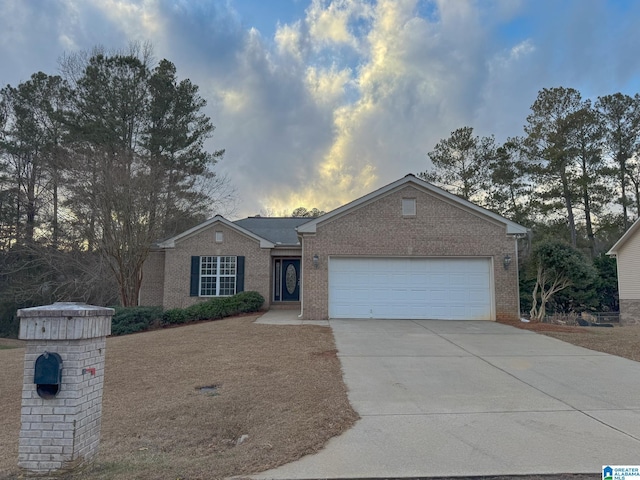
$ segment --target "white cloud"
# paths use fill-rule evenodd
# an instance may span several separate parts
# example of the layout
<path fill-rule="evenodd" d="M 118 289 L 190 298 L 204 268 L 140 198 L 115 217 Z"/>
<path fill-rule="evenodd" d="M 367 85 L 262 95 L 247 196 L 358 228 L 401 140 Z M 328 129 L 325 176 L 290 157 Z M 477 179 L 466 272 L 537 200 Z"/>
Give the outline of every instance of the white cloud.
<path fill-rule="evenodd" d="M 355 25 L 359 21 L 366 20 L 371 14 L 371 8 L 368 2 L 357 0 L 336 0 L 332 1 L 322 0 L 313 0 L 310 6 L 307 10 L 306 21 L 311 39 L 318 48 L 335 45 L 345 45 L 357 49 L 359 44 L 359 39 Z"/>
<path fill-rule="evenodd" d="M 427 152 L 454 129 L 469 124 L 481 135 L 495 134 L 500 139 L 520 133 L 530 106 L 540 88 L 562 85 L 577 88 L 587 96 L 607 94 L 627 88 L 626 94 L 638 92 L 640 69 L 635 52 L 640 34 L 633 20 L 640 15 L 640 4 L 631 3 L 623 15 L 606 3 L 544 0 L 494 0 L 482 2 L 459 0 L 310 0 L 304 16 L 275 26 L 272 32 L 260 32 L 244 21 L 239 3 L 202 0 L 61 0 L 57 2 L 30 2 L 6 0 L 0 3 L 0 84 L 16 83 L 39 70 L 55 74 L 57 58 L 66 51 L 104 45 L 108 50 L 124 48 L 130 40 L 152 40 L 157 58 L 167 58 L 176 64 L 179 77 L 192 79 L 209 103 L 206 111 L 217 127 L 209 147 L 228 151 L 218 168 L 232 180 L 241 199 L 238 214 L 253 214 L 265 209 L 287 212 L 298 206 L 332 208 L 411 172 L 423 171 L 427 166 Z"/>
<path fill-rule="evenodd" d="M 535 51 L 535 47 L 530 39 L 528 39 L 512 47 L 509 52 L 509 58 L 512 60 L 517 60 L 528 55 Z"/>
<path fill-rule="evenodd" d="M 296 154 L 278 159 L 277 165 L 288 165 L 287 173 L 292 182 L 263 171 L 261 175 L 263 186 L 252 189 L 264 210 L 287 211 L 301 205 L 326 209 L 332 209 L 406 174 L 425 170 L 427 166 L 426 154 L 438 140 L 471 119 L 470 102 L 479 102 L 481 93 L 474 82 L 480 83 L 486 74 L 484 61 L 485 35 L 480 27 L 478 16 L 471 7 L 447 7 L 432 19 L 416 17 L 416 0 L 381 0 L 372 8 L 368 2 L 313 3 L 307 12 L 304 29 L 301 21 L 292 27 L 281 26 L 276 35 L 280 56 L 275 57 L 269 52 L 255 55 L 270 59 L 271 66 L 260 74 L 277 75 L 281 86 L 285 69 L 299 70 L 304 64 L 323 58 L 323 51 L 333 51 L 331 43 L 358 44 L 359 64 L 355 69 L 337 67 L 334 62 L 328 67 L 306 66 L 306 82 L 299 84 L 296 76 L 286 76 L 288 96 L 295 99 L 290 117 L 305 108 L 307 113 L 303 117 L 309 128 L 284 124 L 273 118 L 281 128 L 263 141 L 268 145 L 283 138 Z M 347 25 L 366 17 L 357 42 L 346 35 Z M 317 131 L 317 127 L 325 129 L 323 137 L 307 136 L 307 141 L 300 143 L 300 132 Z M 258 98 L 248 100 L 254 114 L 260 111 Z M 263 94 L 274 95 L 274 91 L 268 88 Z M 327 18 L 331 18 L 333 27 L 329 28 Z"/>
<path fill-rule="evenodd" d="M 296 24 L 279 26 L 276 31 L 275 38 L 279 53 L 286 55 L 288 54 L 293 56 L 296 60 L 301 61 L 303 56 L 302 45 L 302 34 L 300 30 L 301 26 L 301 22 L 297 20 Z"/>
<path fill-rule="evenodd" d="M 141 0 L 137 2 L 133 2 L 128 0 L 92 0 L 93 6 L 103 14 L 111 23 L 120 27 L 126 35 L 129 40 L 145 40 L 153 37 L 162 31 L 163 27 L 164 19 L 160 16 L 156 6 L 158 2 L 154 0 Z"/>
<path fill-rule="evenodd" d="M 355 45 L 357 40 L 350 34 L 347 26 L 350 14 L 348 9 L 349 3 L 345 2 L 340 5 L 336 1 L 325 8 L 317 0 L 310 9 L 307 16 L 307 21 L 311 24 L 310 32 L 313 38 L 318 41 L 325 42 L 341 43 Z"/>
<path fill-rule="evenodd" d="M 322 69 L 311 66 L 307 68 L 306 77 L 307 88 L 318 105 L 325 106 L 338 106 L 344 99 L 346 86 L 351 82 L 351 71 L 348 69 L 337 70 L 334 66 L 328 69 Z"/>

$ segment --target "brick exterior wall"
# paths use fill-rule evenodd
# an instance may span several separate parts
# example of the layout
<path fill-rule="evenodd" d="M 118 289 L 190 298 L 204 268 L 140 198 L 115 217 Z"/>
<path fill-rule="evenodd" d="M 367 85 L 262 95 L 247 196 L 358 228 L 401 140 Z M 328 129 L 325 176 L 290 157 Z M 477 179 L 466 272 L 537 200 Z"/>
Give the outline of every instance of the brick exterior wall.
<path fill-rule="evenodd" d="M 54 341 L 27 341 L 24 368 L 24 380 L 22 398 L 21 425 L 19 449 L 19 464 L 23 469 L 48 473 L 52 471 L 70 469 L 89 461 L 97 454 L 100 437 L 102 404 L 102 390 L 105 358 L 104 354 L 106 338 L 102 337 L 98 342 L 93 339 Z M 63 375 L 60 390 L 55 398 L 46 400 L 39 397 L 33 379 L 36 358 L 46 351 L 59 353 L 63 362 Z M 96 368 L 96 375 L 81 373 L 83 368 Z"/>
<path fill-rule="evenodd" d="M 519 300 L 516 244 L 514 239 L 506 235 L 506 227 L 490 218 L 481 216 L 423 190 L 410 185 L 406 185 L 401 188 L 347 213 L 324 224 L 320 223 L 315 234 L 305 234 L 303 240 L 303 319 L 326 319 L 328 315 L 328 257 L 333 255 L 352 256 L 418 256 L 422 257 L 439 256 L 474 256 L 489 257 L 493 259 L 494 300 L 497 319 L 519 318 Z M 402 198 L 415 198 L 417 207 L 416 217 L 402 217 Z M 508 270 L 503 267 L 503 258 L 508 254 L 514 260 Z M 313 269 L 312 258 L 315 253 L 320 256 L 319 269 Z"/>
<path fill-rule="evenodd" d="M 139 305 L 144 306 L 159 306 L 163 305 L 165 252 L 164 250 L 151 250 L 143 265 L 143 275 L 139 298 Z"/>
<path fill-rule="evenodd" d="M 100 438 L 106 339 L 111 330 L 112 309 L 73 304 L 55 304 L 51 306 L 19 310 L 18 314 L 21 318 L 20 338 L 27 340 L 25 352 L 18 465 L 28 472 L 39 475 L 60 474 L 91 461 L 98 452 Z M 58 394 L 53 398 L 42 398 L 38 395 L 34 375 L 36 359 L 46 351 L 57 353 L 62 358 L 62 378 Z M 96 369 L 94 373 L 87 369 Z"/>
<path fill-rule="evenodd" d="M 178 240 L 173 248 L 165 249 L 163 308 L 184 308 L 197 302 L 205 300 L 211 297 L 190 297 L 190 276 L 191 256 L 219 256 L 224 255 L 245 257 L 245 274 L 244 291 L 258 291 L 265 299 L 264 309 L 269 307 L 271 296 L 271 258 L 270 249 L 260 247 L 259 241 L 243 234 L 221 223 L 215 223 L 189 237 Z M 215 243 L 215 231 L 222 231 L 224 239 L 222 243 Z"/>
<path fill-rule="evenodd" d="M 640 300 L 622 299 L 621 297 L 620 302 L 620 325 L 640 325 Z"/>

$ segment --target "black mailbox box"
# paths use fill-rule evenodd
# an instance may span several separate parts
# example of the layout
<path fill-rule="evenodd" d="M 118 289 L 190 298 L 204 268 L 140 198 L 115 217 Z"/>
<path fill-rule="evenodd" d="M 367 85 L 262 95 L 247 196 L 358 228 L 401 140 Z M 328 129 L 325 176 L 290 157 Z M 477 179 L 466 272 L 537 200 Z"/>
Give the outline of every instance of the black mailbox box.
<path fill-rule="evenodd" d="M 62 358 L 58 353 L 52 352 L 45 352 L 37 358 L 35 363 L 34 378 L 34 382 L 37 387 L 37 392 L 40 397 L 46 399 L 54 398 L 57 394 L 60 388 L 62 376 Z"/>

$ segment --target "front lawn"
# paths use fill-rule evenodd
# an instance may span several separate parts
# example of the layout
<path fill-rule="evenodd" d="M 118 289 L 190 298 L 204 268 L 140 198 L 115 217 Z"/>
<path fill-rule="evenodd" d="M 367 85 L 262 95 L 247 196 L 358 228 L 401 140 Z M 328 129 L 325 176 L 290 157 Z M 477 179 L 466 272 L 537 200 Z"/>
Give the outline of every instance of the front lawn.
<path fill-rule="evenodd" d="M 102 438 L 99 456 L 95 466 L 70 478 L 115 479 L 207 479 L 254 473 L 278 466 L 319 450 L 329 439 L 351 427 L 358 418 L 348 401 L 331 331 L 328 327 L 256 325 L 252 315 L 107 339 Z M 20 478 L 16 464 L 20 423 L 20 403 L 24 349 L 0 350 L 0 406 L 0 478 Z"/>

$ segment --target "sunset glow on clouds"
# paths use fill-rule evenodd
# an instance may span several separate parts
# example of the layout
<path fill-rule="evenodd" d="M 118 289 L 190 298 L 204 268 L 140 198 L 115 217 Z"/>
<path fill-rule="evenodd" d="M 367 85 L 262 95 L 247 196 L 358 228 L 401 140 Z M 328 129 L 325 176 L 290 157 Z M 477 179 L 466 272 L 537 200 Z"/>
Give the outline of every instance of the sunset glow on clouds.
<path fill-rule="evenodd" d="M 299 206 L 329 210 L 410 173 L 418 173 L 428 168 L 427 154 L 438 141 L 460 126 L 471 125 L 479 135 L 494 134 L 499 141 L 522 133 L 522 124 L 540 88 L 562 86 L 577 88 L 587 98 L 621 91 L 632 94 L 640 92 L 640 61 L 636 54 L 640 41 L 640 4 L 632 1 L 549 0 L 439 1 L 397 0 L 273 1 L 137 0 L 61 0 L 56 2 L 9 0 L 0 2 L 0 82 L 14 85 L 40 70 L 55 75 L 60 55 L 101 45 L 109 49 L 125 48 L 129 41 L 152 41 L 156 59 L 167 58 L 177 65 L 179 77 L 192 79 L 208 102 L 207 112 L 216 126 L 210 149 L 226 148 L 226 153 L 216 170 L 228 176 L 238 195 L 237 216 L 290 211 Z"/>

